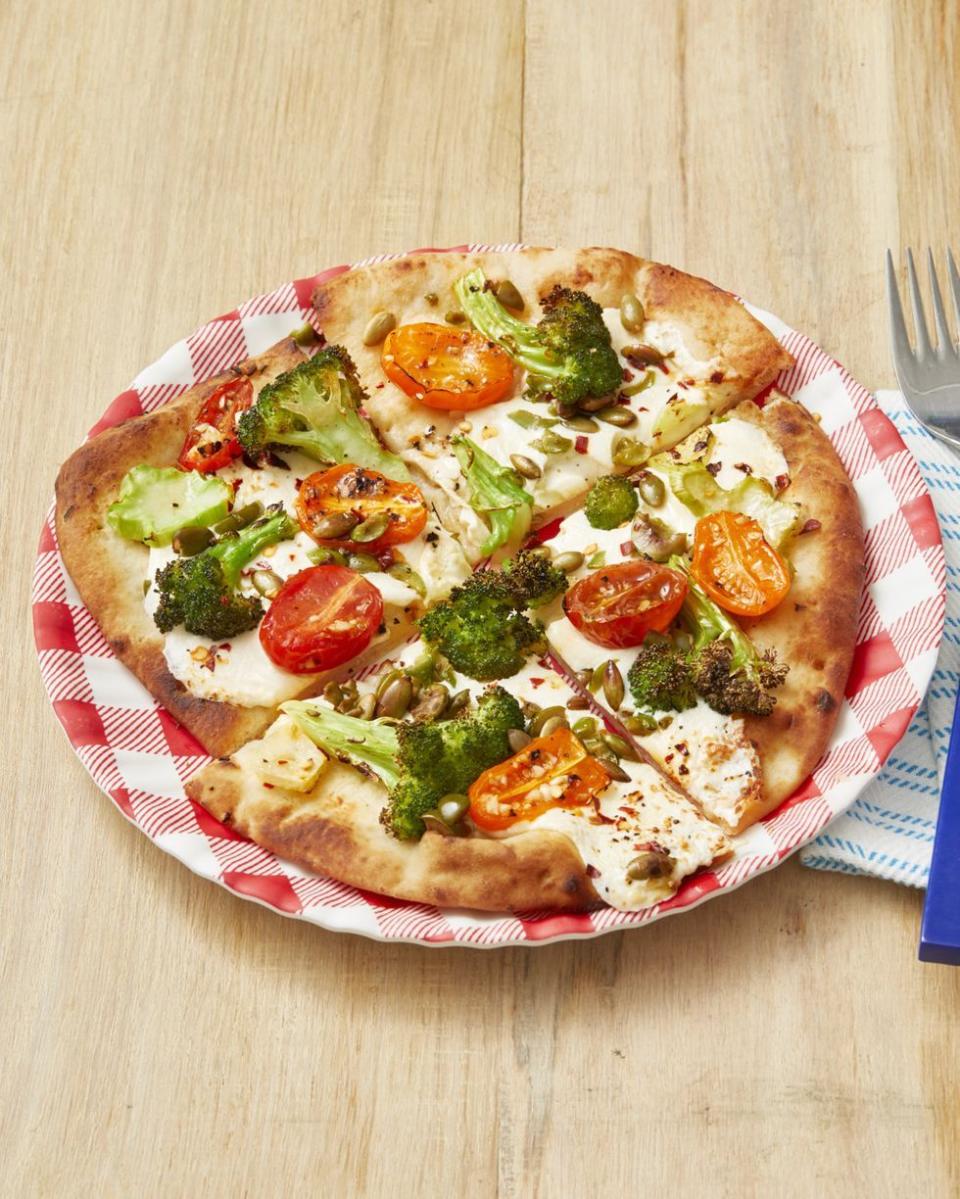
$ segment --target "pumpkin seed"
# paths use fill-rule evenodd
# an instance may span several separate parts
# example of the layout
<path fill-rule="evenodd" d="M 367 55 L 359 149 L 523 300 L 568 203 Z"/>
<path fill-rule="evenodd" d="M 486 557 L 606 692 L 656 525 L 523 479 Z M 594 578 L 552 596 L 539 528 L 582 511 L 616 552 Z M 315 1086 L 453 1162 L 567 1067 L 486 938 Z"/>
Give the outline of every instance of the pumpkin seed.
<path fill-rule="evenodd" d="M 291 333 L 292 340 L 299 346 L 304 347 L 309 346 L 318 340 L 318 335 L 309 322 L 307 322 Z"/>
<path fill-rule="evenodd" d="M 615 734 L 607 731 L 600 734 L 602 740 L 615 755 L 619 759 L 623 759 L 635 761 L 637 757 L 636 753 L 626 740 Z"/>
<path fill-rule="evenodd" d="M 558 716 L 565 719 L 565 709 L 561 706 L 551 706 L 540 709 L 528 724 L 528 731 L 532 739 L 533 738 L 540 736 L 546 723 Z"/>
<path fill-rule="evenodd" d="M 372 719 L 377 709 L 377 703 L 376 696 L 371 693 L 367 693 L 359 702 L 359 715 L 361 719 L 368 720 Z"/>
<path fill-rule="evenodd" d="M 653 507 L 661 507 L 666 500 L 666 489 L 662 480 L 654 474 L 646 470 L 639 476 L 638 489 L 644 502 Z"/>
<path fill-rule="evenodd" d="M 608 750 L 599 750 L 592 753 L 604 767 L 610 776 L 616 781 L 627 782 L 631 781 L 629 775 L 619 764 L 615 756 Z"/>
<path fill-rule="evenodd" d="M 448 324 L 459 325 L 465 323 L 466 317 L 462 311 L 456 310 L 449 310 L 445 315 L 444 319 Z"/>
<path fill-rule="evenodd" d="M 627 865 L 626 877 L 628 881 L 646 881 L 652 879 L 668 877 L 672 873 L 676 865 L 675 859 L 665 850 L 657 848 L 643 851 Z"/>
<path fill-rule="evenodd" d="M 366 573 L 377 572 L 381 570 L 380 564 L 374 556 L 366 553 L 354 552 L 347 555 L 346 565 L 351 569 L 361 573 Z"/>
<path fill-rule="evenodd" d="M 594 397 L 587 397 L 581 400 L 578 406 L 580 411 L 593 413 L 603 409 L 610 405 L 611 399 L 609 395 Z"/>
<path fill-rule="evenodd" d="M 620 718 L 625 728 L 632 734 L 646 734 L 655 731 L 658 726 L 656 719 L 649 715 L 644 713 L 636 713 Z"/>
<path fill-rule="evenodd" d="M 541 468 L 530 458 L 521 454 L 510 454 L 510 461 L 515 471 L 524 478 L 532 480 L 540 478 L 542 474 Z"/>
<path fill-rule="evenodd" d="M 452 828 L 443 818 L 437 809 L 432 809 L 422 814 L 421 818 L 427 830 L 438 833 L 443 836 L 461 835 Z"/>
<path fill-rule="evenodd" d="M 384 533 L 390 524 L 388 515 L 382 513 L 371 517 L 354 526 L 349 534 L 352 541 L 363 543 L 374 541 Z"/>
<path fill-rule="evenodd" d="M 587 434 L 599 431 L 599 426 L 595 420 L 584 415 L 575 415 L 564 418 L 563 422 L 565 426 L 577 432 Z"/>
<path fill-rule="evenodd" d="M 611 447 L 611 456 L 614 463 L 620 466 L 637 466 L 646 461 L 650 454 L 650 448 L 635 438 L 625 434 L 619 434 L 613 441 Z"/>
<path fill-rule="evenodd" d="M 574 696 L 568 700 L 566 706 L 569 711 L 575 711 L 586 710 L 589 706 L 588 700 L 583 696 Z"/>
<path fill-rule="evenodd" d="M 637 414 L 622 405 L 613 405 L 596 412 L 597 419 L 611 425 L 622 428 L 630 427 L 637 422 Z"/>
<path fill-rule="evenodd" d="M 282 586 L 282 580 L 275 572 L 268 570 L 258 570 L 253 573 L 251 580 L 254 587 L 260 595 L 271 599 L 276 596 Z"/>
<path fill-rule="evenodd" d="M 471 696 L 469 689 L 464 688 L 452 696 L 448 703 L 446 711 L 446 717 L 451 718 L 461 715 L 470 704 Z"/>
<path fill-rule="evenodd" d="M 213 533 L 219 536 L 239 531 L 251 524 L 263 514 L 264 510 L 262 503 L 255 501 L 235 510 L 212 527 Z"/>
<path fill-rule="evenodd" d="M 550 560 L 552 557 L 552 551 L 550 547 L 547 543 L 540 543 L 523 552 L 529 556 L 540 557 Z"/>
<path fill-rule="evenodd" d="M 337 539 L 345 537 L 360 524 L 360 518 L 351 512 L 331 512 L 320 517 L 312 524 L 311 531 L 313 537 L 320 539 Z"/>
<path fill-rule="evenodd" d="M 601 663 L 592 670 L 590 681 L 588 685 L 590 691 L 596 693 L 602 687 L 603 679 L 603 674 L 605 667 L 605 663 Z"/>
<path fill-rule="evenodd" d="M 393 668 L 385 673 L 380 679 L 375 690 L 375 694 L 378 700 L 392 683 L 399 678 L 406 677 L 404 671 L 400 668 Z"/>
<path fill-rule="evenodd" d="M 381 311 L 373 315 L 365 328 L 362 340 L 365 346 L 371 347 L 382 343 L 388 334 L 396 327 L 397 321 L 393 312 Z"/>
<path fill-rule="evenodd" d="M 453 827 L 461 821 L 469 809 L 469 800 L 466 795 L 458 793 L 450 793 L 442 798 L 437 806 L 439 814 L 448 827 Z"/>
<path fill-rule="evenodd" d="M 632 333 L 639 333 L 645 322 L 645 315 L 642 303 L 634 293 L 626 293 L 621 297 L 620 308 L 621 322 L 625 330 Z"/>
<path fill-rule="evenodd" d="M 532 447 L 539 450 L 545 454 L 556 454 L 569 451 L 573 445 L 573 441 L 556 433 L 552 430 L 545 430 L 539 438 L 530 443 Z"/>
<path fill-rule="evenodd" d="M 375 708 L 377 717 L 387 717 L 400 718 L 408 711 L 412 698 L 412 682 L 405 674 L 394 679 L 375 700 Z"/>
<path fill-rule="evenodd" d="M 598 725 L 596 718 L 588 715 L 577 720 L 574 724 L 572 730 L 580 738 L 588 737 L 596 733 Z"/>
<path fill-rule="evenodd" d="M 602 679 L 603 694 L 611 710 L 615 712 L 619 709 L 623 702 L 625 690 L 622 674 L 614 660 L 610 659 L 605 663 Z"/>
<path fill-rule="evenodd" d="M 324 565 L 333 564 L 342 566 L 346 566 L 346 556 L 339 551 L 328 547 L 319 546 L 308 551 L 307 555 L 311 562 L 317 565 Z"/>
<path fill-rule="evenodd" d="M 340 703 L 343 697 L 343 693 L 339 684 L 333 680 L 324 685 L 323 696 L 326 701 L 335 707 Z"/>
<path fill-rule="evenodd" d="M 427 592 L 426 585 L 420 574 L 404 562 L 395 562 L 388 568 L 387 573 L 391 576 L 406 584 L 422 598 L 426 598 Z"/>
<path fill-rule="evenodd" d="M 569 728 L 569 724 L 565 715 L 557 715 L 551 717 L 542 724 L 539 734 L 539 736 L 544 737 L 550 736 L 553 732 L 563 729 Z"/>
<path fill-rule="evenodd" d="M 494 287 L 494 293 L 499 302 L 507 309 L 518 312 L 522 311 L 524 307 L 524 300 L 516 287 L 508 278 L 498 282 Z"/>
<path fill-rule="evenodd" d="M 189 526 L 177 531 L 172 540 L 172 546 L 176 553 L 182 556 L 193 556 L 203 551 L 213 542 L 214 536 L 210 529 L 196 526 Z"/>
<path fill-rule="evenodd" d="M 565 551 L 557 556 L 553 561 L 553 565 L 564 573 L 569 574 L 577 570 L 584 565 L 585 558 L 584 554 L 578 551 Z"/>
<path fill-rule="evenodd" d="M 507 731 L 507 739 L 512 753 L 516 754 L 520 752 L 529 744 L 532 739 L 531 735 L 524 731 L 519 729 L 511 729 Z"/>
<path fill-rule="evenodd" d="M 448 704 L 449 696 L 446 686 L 441 683 L 434 683 L 422 689 L 415 706 L 411 709 L 410 714 L 413 719 L 419 722 L 423 722 L 440 718 L 443 714 Z"/>
<path fill-rule="evenodd" d="M 628 397 L 632 397 L 640 393 L 648 388 L 654 383 L 656 376 L 654 371 L 651 369 L 646 371 L 645 375 L 639 380 L 626 386 L 621 389 L 622 394 Z"/>
<path fill-rule="evenodd" d="M 665 355 L 654 347 L 646 343 L 626 346 L 621 351 L 622 356 L 634 366 L 647 366 L 656 365 L 664 361 Z"/>

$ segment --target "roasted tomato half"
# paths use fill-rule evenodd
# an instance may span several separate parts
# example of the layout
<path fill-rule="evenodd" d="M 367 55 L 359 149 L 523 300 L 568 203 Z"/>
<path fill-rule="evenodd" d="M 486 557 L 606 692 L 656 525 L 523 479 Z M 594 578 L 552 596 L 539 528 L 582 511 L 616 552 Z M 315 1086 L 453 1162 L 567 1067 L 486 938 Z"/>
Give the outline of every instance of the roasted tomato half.
<path fill-rule="evenodd" d="M 393 481 L 381 473 L 352 465 L 341 465 L 309 475 L 300 486 L 296 502 L 296 511 L 301 527 L 319 544 L 332 547 L 360 549 L 375 554 L 389 547 L 407 542 L 418 536 L 426 525 L 428 510 L 424 496 L 415 484 Z M 363 540 L 350 537 L 353 530 L 363 528 Z"/>
<path fill-rule="evenodd" d="M 518 821 L 531 820 L 548 809 L 559 806 L 578 807 L 588 805 L 609 783 L 609 775 L 600 762 L 590 756 L 576 736 L 568 729 L 561 728 L 546 736 L 534 739 L 520 752 L 482 773 L 469 788 L 470 816 L 476 827 L 489 831 L 501 830 Z"/>
<path fill-rule="evenodd" d="M 759 522 L 741 513 L 721 511 L 701 518 L 696 524 L 692 562 L 692 575 L 716 603 L 733 614 L 745 616 L 760 616 L 774 609 L 787 595 L 791 584 L 789 567 L 781 555 L 766 539 Z"/>
<path fill-rule="evenodd" d="M 597 644 L 610 648 L 622 648 L 641 645 L 649 631 L 664 632 L 677 615 L 687 592 L 687 583 L 683 573 L 653 562 L 639 559 L 599 569 L 577 582 L 567 593 L 564 600 L 564 609 L 569 619 L 582 634 Z"/>
<path fill-rule="evenodd" d="M 220 469 L 242 455 L 242 448 L 236 437 L 236 422 L 238 415 L 253 404 L 253 388 L 249 377 L 237 377 L 221 385 L 207 398 L 186 438 L 177 463 L 183 469 L 209 473 Z"/>
<path fill-rule="evenodd" d="M 295 674 L 319 673 L 350 661 L 366 648 L 381 625 L 383 617 L 383 601 L 379 590 L 358 572 L 335 565 L 323 565 L 304 570 L 286 581 L 274 599 L 259 626 L 260 641 L 266 653 L 275 664 Z"/>
<path fill-rule="evenodd" d="M 405 393 L 428 407 L 441 410 L 472 411 L 503 400 L 511 391 L 514 383 L 514 366 L 508 355 L 498 346 L 471 329 L 428 323 L 401 325 L 389 333 L 382 347 L 381 364 L 387 376 Z"/>

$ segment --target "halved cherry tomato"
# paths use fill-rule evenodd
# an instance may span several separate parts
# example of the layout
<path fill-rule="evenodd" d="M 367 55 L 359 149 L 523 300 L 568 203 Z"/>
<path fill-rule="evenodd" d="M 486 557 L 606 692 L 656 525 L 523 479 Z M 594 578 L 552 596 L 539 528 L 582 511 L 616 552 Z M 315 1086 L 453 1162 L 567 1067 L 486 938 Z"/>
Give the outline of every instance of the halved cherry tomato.
<path fill-rule="evenodd" d="M 204 403 L 185 441 L 177 464 L 183 469 L 209 473 L 220 469 L 239 457 L 243 452 L 235 433 L 237 416 L 253 404 L 253 388 L 250 378 L 243 376 L 228 381 L 215 390 Z"/>
<path fill-rule="evenodd" d="M 386 375 L 405 393 L 432 409 L 470 411 L 490 405 L 504 398 L 513 389 L 514 367 L 510 358 L 501 348 L 470 329 L 456 328 L 430 323 L 401 325 L 389 333 L 382 348 L 381 363 Z"/>
<path fill-rule="evenodd" d="M 790 571 L 783 558 L 766 539 L 757 520 L 740 513 L 720 511 L 701 518 L 695 528 L 692 568 L 693 577 L 716 603 L 729 612 L 745 616 L 760 616 L 774 609 L 788 593 L 791 583 Z"/>
<path fill-rule="evenodd" d="M 520 752 L 482 773 L 468 789 L 471 819 L 477 827 L 492 831 L 505 828 L 517 821 L 533 819 L 544 811 L 557 806 L 578 807 L 588 805 L 609 783 L 610 777 L 599 761 L 589 755 L 579 740 L 569 729 L 561 728 L 546 736 L 534 739 Z"/>
<path fill-rule="evenodd" d="M 664 632 L 676 616 L 687 593 L 687 581 L 682 573 L 662 565 L 638 559 L 599 569 L 576 583 L 564 597 L 564 610 L 575 627 L 592 641 L 609 648 L 622 648 L 640 645 L 649 631 Z"/>
<path fill-rule="evenodd" d="M 275 664 L 295 674 L 317 673 L 347 662 L 364 650 L 382 623 L 383 601 L 379 590 L 359 573 L 341 566 L 325 565 L 306 569 L 286 581 L 272 602 L 260 625 L 259 636 L 264 650 Z"/>
<path fill-rule="evenodd" d="M 375 554 L 388 547 L 410 541 L 422 531 L 427 521 L 428 510 L 422 491 L 412 483 L 397 482 L 378 472 L 348 464 L 312 473 L 300 485 L 296 501 L 297 516 L 301 526 L 318 544 L 335 548 L 347 546 Z M 348 531 L 339 537 L 323 536 L 322 519 L 339 514 L 350 514 L 363 522 L 380 516 L 388 523 L 380 536 L 362 543 L 352 540 Z"/>

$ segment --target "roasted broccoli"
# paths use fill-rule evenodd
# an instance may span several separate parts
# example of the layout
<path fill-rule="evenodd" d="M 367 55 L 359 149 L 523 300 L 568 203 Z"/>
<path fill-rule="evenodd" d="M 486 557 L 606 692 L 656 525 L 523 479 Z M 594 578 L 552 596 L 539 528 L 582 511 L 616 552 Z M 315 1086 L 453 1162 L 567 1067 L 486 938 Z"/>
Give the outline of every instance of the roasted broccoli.
<path fill-rule="evenodd" d="M 638 655 L 628 673 L 627 682 L 638 709 L 645 712 L 680 711 L 693 707 L 697 703 L 690 657 L 668 637 L 650 632 L 638 651 Z"/>
<path fill-rule="evenodd" d="M 338 346 L 326 346 L 316 354 L 263 388 L 254 405 L 242 414 L 237 422 L 237 437 L 247 455 L 256 459 L 275 447 L 296 449 L 320 462 L 334 464 L 349 463 L 380 471 L 395 480 L 407 480 L 409 476 L 401 460 L 381 446 L 372 428 L 359 411 L 363 395 L 354 364 L 346 350 Z"/>
<path fill-rule="evenodd" d="M 766 716 L 772 712 L 777 698 L 771 693 L 784 682 L 789 668 L 779 662 L 773 650 L 760 652 L 742 629 L 688 576 L 689 588 L 680 613 L 681 622 L 693 639 L 690 655 L 690 668 L 694 686 L 712 708 L 721 713 Z M 687 562 L 676 556 L 670 560 L 670 566 L 686 571 Z"/>
<path fill-rule="evenodd" d="M 539 587 L 544 581 L 538 574 L 535 582 L 531 568 L 522 566 L 511 582 L 509 574 L 498 570 L 478 570 L 419 620 L 422 637 L 443 654 L 454 669 L 476 680 L 487 681 L 510 677 L 521 669 L 529 653 L 543 647 L 543 630 L 523 613 L 533 597 L 524 590 L 529 586 Z"/>
<path fill-rule="evenodd" d="M 294 536 L 299 529 L 278 504 L 271 507 L 263 517 L 237 533 L 225 535 L 210 547 L 193 556 L 176 558 L 156 572 L 156 585 L 160 598 L 153 620 L 162 633 L 182 624 L 188 632 L 215 640 L 231 638 L 257 625 L 263 614 L 263 604 L 258 596 L 245 595 L 236 590 L 242 569 L 267 546 Z"/>
<path fill-rule="evenodd" d="M 518 365 L 527 371 L 528 388 L 539 394 L 550 393 L 562 408 L 572 411 L 582 399 L 613 394 L 622 383 L 622 369 L 599 305 L 583 292 L 557 286 L 541 301 L 544 316 L 536 326 L 518 320 L 501 305 L 479 268 L 459 278 L 454 289 L 464 312 L 476 329 L 490 340 L 498 343 Z"/>
<path fill-rule="evenodd" d="M 179 530 L 186 527 L 207 527 L 224 518 L 233 493 L 229 485 L 215 475 L 206 475 L 193 471 L 186 472 L 173 467 L 160 468 L 142 464 L 130 469 L 122 480 L 117 500 L 107 508 L 107 522 L 123 537 L 157 546 L 168 545 Z"/>
<path fill-rule="evenodd" d="M 319 747 L 336 756 L 370 769 L 382 780 L 391 795 L 381 814 L 381 822 L 396 838 L 417 839 L 424 833 L 423 815 L 434 809 L 445 795 L 465 793 L 472 782 L 485 770 L 512 755 L 507 731 L 525 727 L 519 703 L 501 687 L 494 687 L 481 697 L 474 712 L 458 719 L 394 724 L 382 719 L 369 721 L 343 715 L 314 702 L 292 701 L 281 706 Z"/>
<path fill-rule="evenodd" d="M 452 438 L 451 444 L 463 474 L 470 487 L 470 503 L 474 510 L 483 516 L 491 531 L 481 547 L 481 554 L 489 555 L 508 542 L 519 543 L 529 530 L 533 499 L 523 487 L 516 473 L 493 458 L 467 437 Z"/>
<path fill-rule="evenodd" d="M 593 485 L 586 499 L 584 511 L 588 521 L 592 527 L 604 530 L 611 530 L 631 520 L 638 509 L 638 496 L 633 484 L 623 476 L 610 475 L 599 478 Z"/>
<path fill-rule="evenodd" d="M 563 571 L 554 566 L 547 556 L 522 550 L 514 559 L 506 561 L 501 568 L 504 581 L 510 589 L 519 608 L 535 608 L 543 606 L 565 592 L 569 582 Z"/>

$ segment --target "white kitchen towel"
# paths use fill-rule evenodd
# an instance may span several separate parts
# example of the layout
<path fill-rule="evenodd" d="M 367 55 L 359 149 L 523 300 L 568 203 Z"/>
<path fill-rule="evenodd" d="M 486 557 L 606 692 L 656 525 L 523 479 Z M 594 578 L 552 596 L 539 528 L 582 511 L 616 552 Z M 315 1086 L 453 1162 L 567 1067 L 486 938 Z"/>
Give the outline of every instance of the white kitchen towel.
<path fill-rule="evenodd" d="M 899 391 L 877 392 L 877 402 L 895 425 L 914 456 L 931 493 L 943 535 L 947 585 L 944 638 L 929 689 L 905 736 L 894 748 L 879 776 L 866 787 L 850 809 L 829 825 L 821 835 L 800 851 L 801 862 L 808 867 L 858 874 L 867 874 L 918 887 L 925 887 L 928 875 L 940 792 L 960 674 L 960 458 L 918 423 Z"/>

